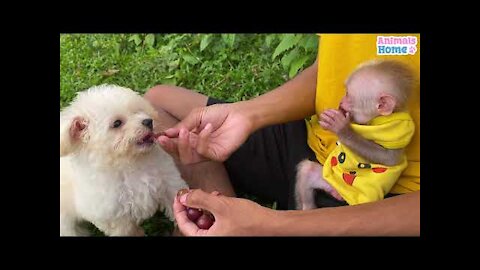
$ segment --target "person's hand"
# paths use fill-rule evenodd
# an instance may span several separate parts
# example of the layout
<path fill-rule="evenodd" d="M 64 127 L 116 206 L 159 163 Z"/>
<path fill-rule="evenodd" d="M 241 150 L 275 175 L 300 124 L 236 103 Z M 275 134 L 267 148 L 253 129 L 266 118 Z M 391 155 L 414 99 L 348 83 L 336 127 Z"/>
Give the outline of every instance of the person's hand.
<path fill-rule="evenodd" d="M 173 206 L 174 216 L 177 222 L 178 227 L 184 236 L 246 236 L 267 235 L 270 233 L 265 226 L 275 222 L 275 211 L 260 205 L 247 199 L 228 197 L 214 193 L 210 194 L 198 189 L 194 189 L 185 194 L 175 198 Z M 198 228 L 196 224 L 188 219 L 185 206 L 196 208 L 201 208 L 211 212 L 215 218 L 214 224 L 207 230 Z"/>
<path fill-rule="evenodd" d="M 239 111 L 236 108 L 235 104 L 216 104 L 211 106 L 194 109 L 187 117 L 172 128 L 165 130 L 164 135 L 158 136 L 158 141 L 165 150 L 184 164 L 188 164 L 197 163 L 208 159 L 216 161 L 224 161 L 237 149 L 241 146 L 248 137 L 252 131 L 252 125 L 249 119 Z"/>
<path fill-rule="evenodd" d="M 328 109 L 323 112 L 320 116 L 319 124 L 325 129 L 333 132 L 338 136 L 348 132 L 350 127 L 349 125 L 351 120 L 350 113 L 347 112 L 345 115 L 339 110 L 333 109 Z"/>

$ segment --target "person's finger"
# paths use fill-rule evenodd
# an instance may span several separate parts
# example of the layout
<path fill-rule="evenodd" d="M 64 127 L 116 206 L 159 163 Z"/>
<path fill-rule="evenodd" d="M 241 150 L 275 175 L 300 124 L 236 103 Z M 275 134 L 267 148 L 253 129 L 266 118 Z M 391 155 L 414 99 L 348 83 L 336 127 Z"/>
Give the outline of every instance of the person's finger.
<path fill-rule="evenodd" d="M 197 145 L 198 145 L 199 135 L 192 132 L 190 132 L 189 136 L 189 140 L 191 148 L 196 149 Z"/>
<path fill-rule="evenodd" d="M 201 132 L 200 131 L 199 137 L 197 143 L 196 149 L 198 153 L 204 156 L 209 157 L 208 148 L 209 150 L 209 145 L 210 141 L 209 141 L 211 133 L 212 133 L 212 126 L 209 122 Z"/>
<path fill-rule="evenodd" d="M 178 144 L 178 152 L 182 163 L 187 164 L 191 162 L 192 160 L 192 156 L 191 147 L 189 139 L 189 132 L 185 129 L 181 128 L 179 135 Z"/>
<path fill-rule="evenodd" d="M 175 128 L 173 127 L 168 129 L 163 132 L 165 136 L 169 137 L 170 138 L 177 138 L 179 135 L 180 130 L 179 128 Z"/>
<path fill-rule="evenodd" d="M 222 212 L 222 206 L 224 206 L 224 203 L 222 203 L 223 196 L 218 196 L 205 192 L 200 189 L 194 189 L 185 194 L 181 195 L 179 198 L 180 203 L 186 206 L 196 208 L 200 208 L 206 210 L 210 212 L 215 216 Z"/>
<path fill-rule="evenodd" d="M 178 148 L 174 140 L 162 135 L 163 136 L 158 137 L 157 140 L 162 148 L 168 153 L 172 156 L 177 159 L 179 158 L 178 152 Z"/>
<path fill-rule="evenodd" d="M 205 114 L 208 107 L 204 107 L 206 108 L 197 108 L 192 110 L 183 120 L 176 124 L 173 128 L 180 129 L 184 128 L 185 129 L 189 131 L 191 131 L 198 127 L 202 129 L 202 116 Z"/>
<path fill-rule="evenodd" d="M 154 138 L 157 139 L 159 139 L 157 138 L 163 135 L 164 137 L 166 135 L 164 131 L 160 131 L 160 132 L 154 134 Z"/>
<path fill-rule="evenodd" d="M 199 230 L 198 226 L 187 217 L 186 207 L 179 202 L 178 197 L 175 197 L 174 201 L 173 206 L 174 217 L 177 223 L 177 225 L 181 232 L 186 236 L 193 236 L 198 234 Z"/>

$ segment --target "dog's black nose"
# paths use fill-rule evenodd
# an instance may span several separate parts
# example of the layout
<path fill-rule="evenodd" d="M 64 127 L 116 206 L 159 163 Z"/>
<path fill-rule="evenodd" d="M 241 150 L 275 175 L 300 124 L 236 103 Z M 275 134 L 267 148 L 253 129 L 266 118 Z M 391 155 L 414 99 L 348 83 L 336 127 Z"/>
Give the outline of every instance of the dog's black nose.
<path fill-rule="evenodd" d="M 144 119 L 142 122 L 142 124 L 150 129 L 153 129 L 153 120 L 151 119 Z"/>

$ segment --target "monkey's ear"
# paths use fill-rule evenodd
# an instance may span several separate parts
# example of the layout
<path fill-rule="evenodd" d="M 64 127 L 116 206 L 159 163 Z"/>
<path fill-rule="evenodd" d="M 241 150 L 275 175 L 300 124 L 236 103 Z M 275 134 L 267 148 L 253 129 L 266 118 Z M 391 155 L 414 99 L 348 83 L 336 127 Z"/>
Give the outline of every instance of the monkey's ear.
<path fill-rule="evenodd" d="M 60 156 L 67 155 L 75 151 L 75 150 L 80 143 L 83 138 L 86 134 L 87 122 L 84 118 L 79 116 L 70 118 L 71 117 L 64 117 L 60 116 Z"/>
<path fill-rule="evenodd" d="M 377 104 L 377 109 L 379 114 L 382 115 L 387 115 L 391 114 L 394 110 L 396 106 L 396 100 L 393 96 L 386 94 L 381 94 L 381 95 Z"/>

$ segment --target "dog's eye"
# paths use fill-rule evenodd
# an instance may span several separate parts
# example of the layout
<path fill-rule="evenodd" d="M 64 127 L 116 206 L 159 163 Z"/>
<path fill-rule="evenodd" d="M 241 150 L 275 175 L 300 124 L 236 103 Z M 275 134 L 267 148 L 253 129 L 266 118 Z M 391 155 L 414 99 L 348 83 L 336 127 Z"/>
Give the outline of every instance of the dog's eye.
<path fill-rule="evenodd" d="M 113 124 L 113 128 L 117 128 L 121 126 L 122 125 L 122 121 L 120 120 L 116 120 Z"/>

